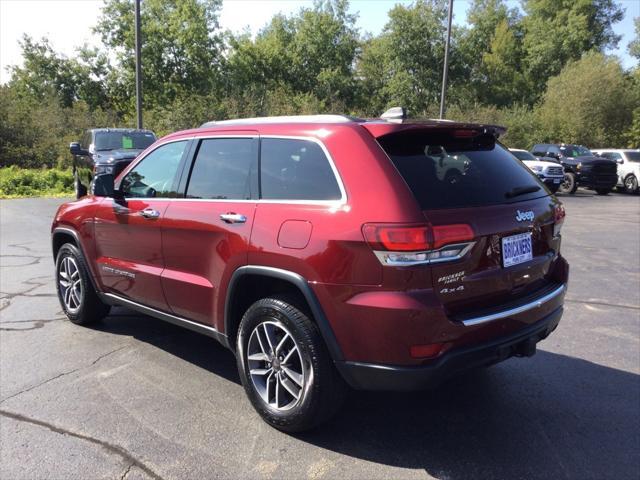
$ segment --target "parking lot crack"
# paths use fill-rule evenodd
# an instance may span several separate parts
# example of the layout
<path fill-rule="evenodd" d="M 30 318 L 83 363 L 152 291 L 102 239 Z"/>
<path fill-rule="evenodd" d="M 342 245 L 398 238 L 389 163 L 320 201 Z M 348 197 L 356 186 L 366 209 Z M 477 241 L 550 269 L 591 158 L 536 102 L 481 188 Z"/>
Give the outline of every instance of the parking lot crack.
<path fill-rule="evenodd" d="M 41 427 L 55 433 L 80 439 L 91 443 L 101 447 L 110 453 L 120 456 L 129 465 L 121 477 L 121 480 L 125 478 L 133 466 L 137 467 L 153 479 L 159 480 L 163 480 L 161 476 L 156 473 L 149 467 L 143 463 L 122 447 L 93 437 L 56 426 L 50 423 L 32 418 L 16 413 L 4 410 L 0 410 L 0 415 L 14 420 L 15 421 L 27 423 Z"/>
<path fill-rule="evenodd" d="M 134 465 L 134 463 L 130 463 L 122 475 L 121 474 L 120 480 L 124 480 L 129 473 L 131 469 Z"/>
<path fill-rule="evenodd" d="M 89 365 L 83 366 L 58 374 L 39 383 L 30 387 L 24 389 L 20 391 L 1 400 L 0 399 L 0 404 L 1 404 L 12 398 L 14 398 L 22 394 L 33 390 L 41 386 L 53 381 L 57 379 L 77 372 L 86 368 L 88 368 L 94 365 L 98 362 L 106 357 L 115 353 L 127 347 L 129 345 L 125 345 L 120 347 L 101 355 L 90 363 Z"/>
<path fill-rule="evenodd" d="M 640 306 L 627 304 L 618 304 L 607 302 L 602 300 L 576 299 L 571 299 L 565 298 L 565 302 L 582 304 L 595 305 L 606 306 L 615 308 L 619 308 L 636 310 L 640 310 Z"/>

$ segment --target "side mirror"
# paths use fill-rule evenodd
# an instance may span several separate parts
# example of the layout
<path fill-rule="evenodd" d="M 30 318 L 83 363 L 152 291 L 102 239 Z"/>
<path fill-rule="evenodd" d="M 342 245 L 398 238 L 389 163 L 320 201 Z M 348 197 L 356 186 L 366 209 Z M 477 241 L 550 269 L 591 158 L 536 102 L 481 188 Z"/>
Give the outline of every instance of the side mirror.
<path fill-rule="evenodd" d="M 106 197 L 121 198 L 122 196 L 119 191 L 116 191 L 114 187 L 114 176 L 111 174 L 102 173 L 94 177 L 92 185 L 92 191 L 93 195 L 101 197 Z"/>
<path fill-rule="evenodd" d="M 71 142 L 69 146 L 70 152 L 73 155 L 81 155 L 83 154 L 83 150 L 81 148 L 79 143 L 77 142 Z"/>
<path fill-rule="evenodd" d="M 624 162 L 625 161 L 621 158 L 617 158 L 619 159 L 616 159 L 617 164 L 623 164 Z"/>

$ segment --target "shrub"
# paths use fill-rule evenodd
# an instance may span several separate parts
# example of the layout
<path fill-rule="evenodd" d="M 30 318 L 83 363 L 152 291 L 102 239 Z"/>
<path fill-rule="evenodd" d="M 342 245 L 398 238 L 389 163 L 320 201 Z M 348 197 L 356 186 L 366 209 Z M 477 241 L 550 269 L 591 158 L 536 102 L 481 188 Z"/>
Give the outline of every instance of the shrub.
<path fill-rule="evenodd" d="M 12 166 L 0 168 L 0 198 L 24 197 L 33 196 L 56 196 L 71 195 L 73 192 L 73 175 L 70 170 L 48 169 L 25 169 Z"/>

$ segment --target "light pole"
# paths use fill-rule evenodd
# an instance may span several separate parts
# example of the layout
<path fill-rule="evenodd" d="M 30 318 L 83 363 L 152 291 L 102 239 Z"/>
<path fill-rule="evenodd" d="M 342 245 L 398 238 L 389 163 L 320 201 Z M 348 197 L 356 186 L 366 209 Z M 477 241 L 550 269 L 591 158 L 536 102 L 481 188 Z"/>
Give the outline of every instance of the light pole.
<path fill-rule="evenodd" d="M 136 103 L 137 125 L 138 130 L 143 128 L 142 115 L 142 83 L 141 60 L 141 42 L 140 19 L 140 0 L 135 0 L 135 63 L 136 85 Z"/>
<path fill-rule="evenodd" d="M 444 64 L 442 85 L 440 107 L 440 113 L 439 118 L 443 120 L 446 111 L 445 106 L 445 100 L 447 84 L 448 72 L 449 53 L 451 32 L 452 20 L 453 0 L 449 0 L 448 13 L 448 24 L 446 41 L 445 46 L 445 51 Z"/>

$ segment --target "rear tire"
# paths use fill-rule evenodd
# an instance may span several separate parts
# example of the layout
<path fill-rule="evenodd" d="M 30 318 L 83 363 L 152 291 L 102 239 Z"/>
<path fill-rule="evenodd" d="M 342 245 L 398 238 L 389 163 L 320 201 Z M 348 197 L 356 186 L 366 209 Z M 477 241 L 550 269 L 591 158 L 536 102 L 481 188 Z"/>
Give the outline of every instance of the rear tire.
<path fill-rule="evenodd" d="M 347 387 L 334 366 L 318 328 L 308 315 L 294 305 L 294 301 L 285 295 L 258 300 L 245 312 L 240 325 L 237 340 L 237 362 L 239 374 L 248 397 L 255 409 L 267 423 L 277 429 L 287 432 L 297 432 L 311 429 L 326 421 L 337 412 L 346 397 Z"/>
<path fill-rule="evenodd" d="M 560 193 L 567 194 L 574 194 L 577 189 L 577 183 L 575 174 L 571 172 L 565 172 L 564 179 L 560 186 L 558 190 Z"/>
<path fill-rule="evenodd" d="M 611 189 L 596 189 L 596 193 L 599 195 L 608 195 L 611 191 Z"/>
<path fill-rule="evenodd" d="M 89 276 L 89 271 L 80 252 L 76 246 L 70 243 L 66 243 L 59 249 L 56 259 L 56 289 L 60 303 L 65 314 L 71 322 L 80 325 L 85 325 L 99 321 L 109 313 L 110 307 L 101 301 L 94 289 Z"/>
<path fill-rule="evenodd" d="M 624 190 L 625 192 L 630 194 L 634 194 L 639 192 L 638 183 L 638 179 L 634 176 L 636 175 L 631 174 L 626 177 L 624 181 Z"/>

